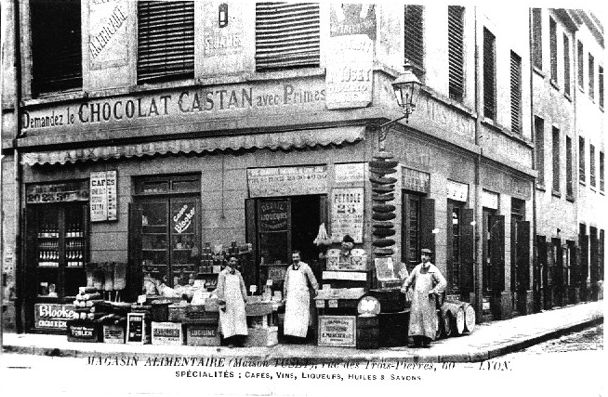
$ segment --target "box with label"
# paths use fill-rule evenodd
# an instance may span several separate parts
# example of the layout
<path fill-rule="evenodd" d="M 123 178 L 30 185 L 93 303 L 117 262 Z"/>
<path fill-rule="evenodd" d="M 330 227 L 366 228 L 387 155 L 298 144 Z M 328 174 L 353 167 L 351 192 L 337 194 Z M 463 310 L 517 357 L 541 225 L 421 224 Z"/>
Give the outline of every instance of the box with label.
<path fill-rule="evenodd" d="M 356 347 L 356 316 L 318 316 L 318 346 Z"/>
<path fill-rule="evenodd" d="M 265 328 L 248 328 L 248 335 L 243 346 L 248 347 L 267 347 L 274 346 L 278 344 L 278 327 L 269 327 Z"/>
<path fill-rule="evenodd" d="M 202 323 L 198 324 L 186 324 L 186 344 L 190 346 L 220 346 L 221 340 L 218 325 L 203 324 Z"/>
<path fill-rule="evenodd" d="M 151 339 L 153 345 L 184 345 L 184 340 L 183 326 L 181 323 L 167 322 L 152 322 L 151 333 Z"/>
<path fill-rule="evenodd" d="M 111 325 L 103 325 L 102 328 L 103 342 L 113 344 L 125 344 L 125 327 L 121 325 Z"/>
<path fill-rule="evenodd" d="M 150 320 L 147 313 L 127 313 L 127 323 L 126 344 L 146 344 L 150 343 Z"/>
<path fill-rule="evenodd" d="M 100 324 L 96 322 L 88 320 L 67 320 L 67 335 L 68 341 L 73 342 L 100 342 Z"/>

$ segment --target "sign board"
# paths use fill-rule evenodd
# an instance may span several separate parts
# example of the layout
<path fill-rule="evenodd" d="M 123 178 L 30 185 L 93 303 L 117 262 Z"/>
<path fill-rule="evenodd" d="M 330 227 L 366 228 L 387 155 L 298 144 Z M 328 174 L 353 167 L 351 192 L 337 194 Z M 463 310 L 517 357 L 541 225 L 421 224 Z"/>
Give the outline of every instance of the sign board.
<path fill-rule="evenodd" d="M 81 201 L 85 201 L 89 200 L 89 188 L 87 185 L 87 180 L 83 181 L 79 181 L 48 184 L 28 185 L 26 189 L 26 201 L 28 204 L 51 203 Z"/>
<path fill-rule="evenodd" d="M 355 243 L 362 243 L 363 239 L 364 205 L 364 188 L 336 188 L 332 190 L 332 212 L 331 221 L 332 239 L 341 241 L 344 236 L 348 234 L 354 239 Z"/>
<path fill-rule="evenodd" d="M 142 344 L 149 343 L 149 331 L 147 328 L 148 324 L 146 324 L 146 317 L 145 313 L 127 313 L 127 337 L 126 344 Z"/>
<path fill-rule="evenodd" d="M 265 200 L 259 204 L 258 217 L 258 223 L 259 231 L 261 232 L 284 231 L 289 229 L 290 207 L 288 200 Z"/>
<path fill-rule="evenodd" d="M 323 271 L 322 274 L 324 280 L 336 280 L 359 281 L 363 281 L 363 282 L 367 281 L 367 273 L 363 272 L 347 271 Z"/>
<path fill-rule="evenodd" d="M 481 200 L 482 207 L 498 210 L 499 206 L 499 195 L 496 193 L 490 192 L 482 189 Z"/>
<path fill-rule="evenodd" d="M 34 326 L 36 329 L 57 330 L 67 330 L 67 320 L 75 319 L 77 315 L 73 305 L 48 303 L 39 303 L 34 305 Z"/>
<path fill-rule="evenodd" d="M 468 191 L 469 185 L 465 184 L 448 180 L 446 185 L 447 193 L 447 198 L 453 200 L 463 202 L 468 202 Z"/>
<path fill-rule="evenodd" d="M 195 34 L 195 41 L 202 40 L 200 44 L 195 44 L 197 48 L 202 48 L 205 62 L 202 62 L 203 76 L 237 73 L 245 69 L 244 60 L 248 58 L 244 54 L 246 49 L 244 35 L 247 25 L 245 19 L 245 9 L 240 2 L 233 0 L 215 0 L 202 2 L 203 11 L 200 16 L 202 20 L 203 32 L 202 38 Z"/>
<path fill-rule="evenodd" d="M 129 15 L 129 0 L 104 0 L 102 1 L 88 1 L 88 47 L 89 65 L 90 69 L 101 69 L 126 65 L 128 59 L 127 30 Z"/>
<path fill-rule="evenodd" d="M 344 163 L 342 164 L 334 164 L 334 183 L 357 183 L 365 181 L 365 177 L 366 163 Z"/>
<path fill-rule="evenodd" d="M 193 227 L 194 218 L 196 214 L 196 209 L 195 202 L 186 202 L 172 210 L 172 228 L 174 232 L 179 234 L 183 233 L 192 232 Z"/>
<path fill-rule="evenodd" d="M 425 172 L 418 171 L 410 168 L 402 167 L 402 189 L 429 194 L 430 192 L 430 174 Z"/>
<path fill-rule="evenodd" d="M 247 179 L 250 198 L 263 197 L 291 196 L 304 195 L 327 194 L 328 188 L 328 179 L 327 166 L 322 165 L 318 166 L 308 166 L 265 168 L 253 168 L 247 170 Z"/>
<path fill-rule="evenodd" d="M 117 220 L 117 191 L 116 187 L 117 181 L 117 170 L 110 171 L 92 172 L 90 175 L 90 222 L 113 221 Z"/>
<path fill-rule="evenodd" d="M 356 316 L 319 316 L 318 335 L 318 346 L 356 347 Z"/>

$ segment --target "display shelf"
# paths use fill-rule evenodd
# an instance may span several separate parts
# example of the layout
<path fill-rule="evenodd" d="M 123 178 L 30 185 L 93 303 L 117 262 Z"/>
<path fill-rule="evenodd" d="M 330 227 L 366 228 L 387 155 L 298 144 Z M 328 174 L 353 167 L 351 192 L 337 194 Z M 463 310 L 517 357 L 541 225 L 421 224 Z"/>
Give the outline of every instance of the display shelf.
<path fill-rule="evenodd" d="M 142 248 L 142 251 L 160 252 L 165 252 L 168 250 L 165 248 Z"/>

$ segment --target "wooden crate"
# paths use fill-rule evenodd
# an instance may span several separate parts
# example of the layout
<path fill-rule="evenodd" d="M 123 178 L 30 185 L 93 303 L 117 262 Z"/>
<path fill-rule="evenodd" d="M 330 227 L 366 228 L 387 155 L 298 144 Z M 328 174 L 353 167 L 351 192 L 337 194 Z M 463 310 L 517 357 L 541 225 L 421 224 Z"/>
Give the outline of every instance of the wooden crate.
<path fill-rule="evenodd" d="M 151 333 L 151 339 L 153 345 L 184 345 L 184 338 L 183 325 L 179 323 L 167 322 L 152 322 Z"/>
<path fill-rule="evenodd" d="M 103 340 L 104 343 L 117 344 L 125 344 L 125 333 L 126 335 L 125 327 L 120 325 L 108 324 L 102 326 L 102 330 Z"/>
<path fill-rule="evenodd" d="M 324 346 L 349 347 L 356 347 L 356 316 L 318 316 L 318 346 Z"/>
<path fill-rule="evenodd" d="M 278 344 L 278 327 L 270 327 L 266 328 L 248 328 L 248 335 L 243 346 L 248 347 L 267 347 L 274 346 Z"/>
<path fill-rule="evenodd" d="M 186 325 L 186 344 L 190 346 L 220 346 L 221 340 L 218 325 L 212 325 L 204 323 L 194 323 Z"/>
<path fill-rule="evenodd" d="M 73 342 L 100 342 L 100 324 L 96 322 L 88 320 L 67 320 L 67 337 L 68 341 Z"/>

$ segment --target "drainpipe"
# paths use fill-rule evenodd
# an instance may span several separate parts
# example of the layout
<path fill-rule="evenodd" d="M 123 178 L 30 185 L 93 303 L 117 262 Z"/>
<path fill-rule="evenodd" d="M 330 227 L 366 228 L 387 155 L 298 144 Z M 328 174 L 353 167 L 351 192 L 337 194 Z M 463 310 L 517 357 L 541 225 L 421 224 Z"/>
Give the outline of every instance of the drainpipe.
<path fill-rule="evenodd" d="M 533 29 L 532 8 L 529 8 L 529 66 L 530 82 L 529 86 L 530 92 L 530 110 L 531 126 L 532 130 L 531 137 L 533 149 L 532 150 L 532 169 L 537 171 L 536 135 L 534 113 L 534 91 L 533 87 L 534 69 L 533 62 L 534 52 L 533 47 L 534 45 L 532 31 Z M 535 287 L 540 288 L 536 284 L 536 280 L 535 275 L 539 265 L 538 258 L 538 249 L 536 241 L 537 231 L 537 202 L 536 177 L 532 183 L 532 201 L 533 205 L 532 212 L 533 221 L 532 234 L 533 253 L 532 262 L 532 297 L 534 306 L 535 294 Z"/>
<path fill-rule="evenodd" d="M 483 114 L 482 103 L 480 99 L 481 95 L 481 86 L 480 81 L 481 73 L 480 58 L 478 41 L 478 20 L 477 5 L 474 8 L 474 55 L 475 63 L 474 67 L 475 79 L 475 110 L 476 114 L 475 125 L 475 145 L 479 150 L 474 159 L 474 172 L 475 198 L 474 219 L 475 223 L 474 230 L 474 258 L 475 268 L 474 275 L 475 297 L 474 305 L 478 315 L 477 321 L 480 322 L 481 318 L 483 298 L 483 246 L 481 242 L 482 224 L 482 218 L 480 198 L 481 194 L 480 166 L 482 153 L 480 145 L 481 129 L 481 125 Z"/>
<path fill-rule="evenodd" d="M 16 127 L 15 138 L 13 141 L 14 155 L 15 201 L 16 205 L 15 242 L 14 261 L 16 269 L 16 295 L 15 304 L 16 324 L 17 332 L 20 333 L 24 332 L 23 316 L 24 310 L 23 303 L 25 286 L 23 257 L 22 246 L 22 185 L 22 168 L 20 164 L 20 152 L 18 146 L 18 138 L 21 134 L 21 89 L 22 91 L 21 58 L 20 13 L 20 0 L 14 0 L 14 69 L 15 77 L 14 114 Z"/>

